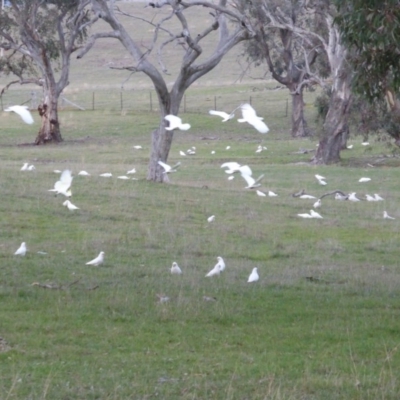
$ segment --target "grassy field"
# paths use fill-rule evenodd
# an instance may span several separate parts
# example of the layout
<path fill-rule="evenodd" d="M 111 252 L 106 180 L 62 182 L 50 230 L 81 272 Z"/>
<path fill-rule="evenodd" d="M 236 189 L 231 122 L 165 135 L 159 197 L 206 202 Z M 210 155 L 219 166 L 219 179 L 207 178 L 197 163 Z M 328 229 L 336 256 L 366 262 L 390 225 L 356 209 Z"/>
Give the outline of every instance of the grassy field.
<path fill-rule="evenodd" d="M 196 114 L 184 114 L 194 128 L 184 134 L 177 131 L 169 162 L 182 161 L 182 168 L 171 176 L 171 184 L 153 184 L 145 181 L 151 129 L 157 124 L 157 113 L 61 112 L 65 142 L 58 146 L 36 147 L 26 144 L 32 142 L 37 126 L 23 126 L 15 115 L 1 114 L 1 124 L 0 282 L 1 315 L 0 334 L 11 348 L 0 354 L 0 398 L 5 399 L 147 399 L 154 398 L 173 399 L 397 399 L 399 395 L 399 249 L 399 195 L 397 169 L 389 165 L 397 160 L 383 157 L 390 149 L 372 141 L 367 150 L 356 137 L 353 150 L 343 152 L 343 166 L 311 167 L 304 163 L 311 156 L 294 154 L 299 148 L 315 148 L 315 140 L 290 140 L 285 133 L 288 121 L 269 117 L 268 124 L 276 127 L 265 137 L 239 123 L 221 124 L 217 118 Z M 317 197 L 331 190 L 356 191 L 358 195 L 379 193 L 386 201 L 353 203 L 324 198 L 321 212 L 323 220 L 302 220 L 296 214 L 309 211 L 314 201 L 296 199 L 290 195 L 301 188 Z M 261 190 L 279 193 L 277 198 L 258 197 L 254 191 L 244 190 L 244 182 L 239 176 L 230 182 L 220 166 L 225 160 L 250 164 L 255 174 L 266 173 Z M 52 170 L 71 168 L 74 174 L 72 202 L 81 209 L 73 213 L 61 206 L 64 199 L 47 192 L 59 177 Z M 205 274 L 215 265 L 217 255 L 225 258 L 226 271 L 219 277 L 205 279 Z M 84 265 L 101 251 L 106 253 L 105 263 L 97 268 Z M 260 282 L 248 285 L 247 278 L 254 266 L 259 268 Z M 30 249 L 24 258 L 12 255 L 23 240 Z M 134 166 L 138 181 L 116 179 Z M 169 269 L 174 260 L 182 267 L 183 276 L 171 276 Z M 31 285 L 35 282 L 64 285 L 60 291 Z M 195 145 L 197 155 L 184 158 L 178 154 Z M 319 186 L 314 176 L 317 172 L 327 178 L 328 187 Z M 37 166 L 34 172 L 18 171 L 25 161 Z M 381 218 L 384 209 L 397 219 L 391 221 Z M 168 296 L 170 301 L 160 305 L 156 294 Z M 256 155 L 255 151 L 260 142 L 269 149 Z M 90 177 L 75 176 L 81 168 L 91 173 Z M 364 175 L 373 179 L 363 185 L 356 181 Z M 99 178 L 102 172 L 113 172 L 113 178 Z M 217 216 L 213 223 L 206 222 L 210 215 Z M 204 301 L 202 296 L 214 297 L 216 301 Z M 143 150 L 134 150 L 133 145 L 143 145 Z"/>
<path fill-rule="evenodd" d="M 308 165 L 311 154 L 298 154 L 299 149 L 315 149 L 317 138 L 293 140 L 289 137 L 290 119 L 285 114 L 287 92 L 270 90 L 275 84 L 261 85 L 262 93 L 255 95 L 253 82 L 229 87 L 234 77 L 224 73 L 236 57 L 233 53 L 227 64 L 187 92 L 188 102 L 183 118 L 192 125 L 192 130 L 176 133 L 168 162 L 183 162 L 179 171 L 170 176 L 170 185 L 146 182 L 151 130 L 158 126 L 159 114 L 147 110 L 148 86 L 137 81 L 130 82 L 138 97 L 131 107 L 108 106 L 98 111 L 76 111 L 65 109 L 59 114 L 64 142 L 56 146 L 32 147 L 39 125 L 37 114 L 33 126 L 24 125 L 15 114 L 0 113 L 0 338 L 0 399 L 272 399 L 276 400 L 365 399 L 398 399 L 400 395 L 399 223 L 400 219 L 398 173 L 399 160 L 389 146 L 370 137 L 370 146 L 361 146 L 362 137 L 352 136 L 353 150 L 343 151 L 340 165 L 317 167 Z M 72 101 L 91 103 L 91 90 L 108 88 L 110 97 L 116 95 L 113 91 L 127 75 L 104 73 L 101 46 L 73 70 L 67 97 Z M 214 106 L 215 96 L 224 110 L 252 97 L 256 108 L 272 130 L 265 137 L 235 121 L 222 124 L 218 118 L 209 116 L 206 111 Z M 291 194 L 302 189 L 317 197 L 334 190 L 356 193 L 363 200 L 366 194 L 378 193 L 386 200 L 379 202 L 341 202 L 325 196 L 319 211 L 323 219 L 302 220 L 296 214 L 310 211 L 315 200 L 294 199 Z M 250 165 L 255 176 L 265 174 L 260 190 L 277 192 L 278 198 L 258 197 L 254 191 L 244 190 L 245 182 L 239 175 L 229 182 L 220 165 L 228 160 Z M 73 170 L 72 202 L 81 209 L 73 212 L 62 206 L 64 199 L 49 192 L 58 178 L 53 170 Z M 227 269 L 218 277 L 205 278 L 206 273 L 216 264 L 218 255 L 224 258 Z M 314 125 L 313 93 L 306 93 L 306 111 L 310 125 Z M 106 262 L 98 267 L 84 265 L 104 250 Z M 9 104 L 26 95 L 29 89 L 10 90 Z M 246 281 L 253 267 L 258 267 L 260 280 L 250 285 Z M 116 179 L 135 166 L 137 181 Z M 12 255 L 24 240 L 29 250 L 24 258 Z M 180 277 L 169 274 L 173 260 L 184 270 Z M 181 157 L 178 152 L 196 146 L 196 156 Z M 37 167 L 32 173 L 19 171 L 25 161 Z M 320 187 L 313 175 L 324 175 L 329 185 Z M 170 301 L 160 304 L 157 295 L 168 296 Z M 77 176 L 80 169 L 90 172 L 90 177 Z M 360 177 L 371 177 L 369 183 L 357 183 Z M 382 219 L 384 210 L 397 219 Z M 98 177 L 103 172 L 112 172 L 113 178 Z M 255 153 L 259 144 L 267 147 L 266 151 Z M 58 289 L 43 288 L 39 285 L 56 285 Z"/>

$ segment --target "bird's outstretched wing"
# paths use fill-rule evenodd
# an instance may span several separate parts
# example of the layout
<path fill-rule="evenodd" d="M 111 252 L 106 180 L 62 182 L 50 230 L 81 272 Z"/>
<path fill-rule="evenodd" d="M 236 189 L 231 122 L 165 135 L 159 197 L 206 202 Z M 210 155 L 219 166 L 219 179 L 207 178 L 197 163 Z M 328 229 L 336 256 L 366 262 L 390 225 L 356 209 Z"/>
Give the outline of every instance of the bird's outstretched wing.
<path fill-rule="evenodd" d="M 13 106 L 9 107 L 3 111 L 10 112 L 14 112 L 20 116 L 25 123 L 29 124 L 33 124 L 34 122 L 33 118 L 27 106 L 23 106 L 15 105 L 17 106 Z"/>

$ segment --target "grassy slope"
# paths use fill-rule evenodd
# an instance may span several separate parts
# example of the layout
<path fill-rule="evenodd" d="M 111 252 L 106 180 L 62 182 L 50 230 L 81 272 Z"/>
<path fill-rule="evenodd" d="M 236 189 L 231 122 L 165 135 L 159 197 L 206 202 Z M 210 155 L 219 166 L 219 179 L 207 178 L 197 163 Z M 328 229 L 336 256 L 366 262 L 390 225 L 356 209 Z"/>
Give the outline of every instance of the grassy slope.
<path fill-rule="evenodd" d="M 399 395 L 398 317 L 399 269 L 399 192 L 396 167 L 371 168 L 367 166 L 389 151 L 379 142 L 365 148 L 355 139 L 353 151 L 343 152 L 344 166 L 314 167 L 299 164 L 310 156 L 290 154 L 301 148 L 314 148 L 313 140 L 293 141 L 288 138 L 289 121 L 281 115 L 282 92 L 267 92 L 268 103 L 259 106 L 272 131 L 265 137 L 236 122 L 221 124 L 218 119 L 193 112 L 185 115 L 194 128 L 182 134 L 177 131 L 169 161 L 183 161 L 179 172 L 171 176 L 171 185 L 155 185 L 145 181 L 150 132 L 157 124 L 157 113 L 61 112 L 64 144 L 42 148 L 19 144 L 31 142 L 38 126 L 22 126 L 15 115 L 1 114 L 0 161 L 0 221 L 0 286 L 1 316 L 0 333 L 13 349 L 0 355 L 0 398 L 137 399 L 153 398 L 214 399 L 397 399 Z M 352 204 L 324 198 L 321 212 L 323 220 L 300 220 L 295 214 L 308 211 L 313 202 L 291 198 L 290 194 L 302 188 L 318 196 L 329 190 L 357 191 L 358 195 L 380 193 L 385 202 Z M 277 191 L 278 198 L 261 198 L 251 191 L 245 191 L 240 177 L 229 183 L 219 164 L 233 160 L 250 164 L 255 174 L 266 173 L 262 190 Z M 61 206 L 62 200 L 47 192 L 57 179 L 52 169 L 87 169 L 93 176 L 73 178 L 73 202 L 82 209 L 73 214 Z M 203 277 L 221 255 L 227 263 L 226 273 L 214 280 Z M 194 89 L 202 111 L 210 106 L 202 96 L 214 96 L 209 86 Z M 47 290 L 30 285 L 34 282 L 67 284 L 80 281 L 65 290 Z M 97 268 L 84 265 L 102 250 L 106 253 L 105 265 Z M 122 181 L 114 178 L 135 166 L 139 181 Z M 218 90 L 234 97 L 239 89 L 245 98 L 253 93 L 249 86 Z M 247 275 L 257 265 L 262 279 L 255 285 L 246 284 Z M 12 254 L 23 240 L 30 250 L 25 258 L 16 258 Z M 177 261 L 185 273 L 179 278 L 168 273 L 172 261 Z M 182 159 L 178 153 L 196 145 L 197 156 Z M 19 172 L 22 162 L 35 163 L 36 172 Z M 325 175 L 329 184 L 325 188 L 316 184 L 314 173 Z M 172 297 L 169 303 L 157 304 L 157 292 Z M 398 219 L 390 222 L 381 218 L 384 209 Z M 269 150 L 258 155 L 254 151 L 261 141 Z M 373 178 L 368 184 L 356 183 L 362 175 Z M 113 179 L 98 178 L 101 172 L 113 172 Z M 203 295 L 216 297 L 216 302 L 203 302 Z M 216 221 L 209 225 L 205 219 L 214 213 Z M 132 150 L 135 144 L 142 144 L 144 150 Z M 309 276 L 319 279 L 312 282 L 304 279 Z M 218 140 L 201 140 L 212 136 Z"/>

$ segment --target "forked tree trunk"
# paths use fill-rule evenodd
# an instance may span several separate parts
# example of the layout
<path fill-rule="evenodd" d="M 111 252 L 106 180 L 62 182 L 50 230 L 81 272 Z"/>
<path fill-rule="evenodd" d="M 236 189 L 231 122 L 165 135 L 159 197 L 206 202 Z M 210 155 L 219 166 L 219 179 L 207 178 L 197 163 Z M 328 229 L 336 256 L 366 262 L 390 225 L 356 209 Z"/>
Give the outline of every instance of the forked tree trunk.
<path fill-rule="evenodd" d="M 52 96 L 46 96 L 43 102 L 39 105 L 38 110 L 39 114 L 41 118 L 41 126 L 35 141 L 35 144 L 38 145 L 49 143 L 58 143 L 63 140 L 61 135 L 58 117 L 58 97 L 53 94 Z"/>
<path fill-rule="evenodd" d="M 305 137 L 309 135 L 309 130 L 307 126 L 307 123 L 304 117 L 304 107 L 303 94 L 302 90 L 300 94 L 292 94 L 292 137 Z"/>
<path fill-rule="evenodd" d="M 313 160 L 313 164 L 330 164 L 338 162 L 340 159 L 340 152 L 343 147 L 343 143 L 347 140 L 348 132 L 348 124 L 349 108 L 351 100 L 351 95 L 349 83 L 347 78 L 343 78 L 333 91 L 331 97 L 328 112 L 325 118 L 322 137 L 319 142 L 318 150 Z"/>

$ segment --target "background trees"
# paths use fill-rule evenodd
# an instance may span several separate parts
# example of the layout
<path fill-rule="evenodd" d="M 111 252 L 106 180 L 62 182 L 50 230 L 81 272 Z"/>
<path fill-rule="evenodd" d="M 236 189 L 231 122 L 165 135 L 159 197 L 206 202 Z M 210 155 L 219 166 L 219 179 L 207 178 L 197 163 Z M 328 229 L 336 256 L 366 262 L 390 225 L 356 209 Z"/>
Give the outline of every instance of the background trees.
<path fill-rule="evenodd" d="M 317 56 L 323 53 L 319 43 L 312 39 L 307 41 L 300 35 L 296 34 L 294 28 L 298 27 L 305 31 L 313 31 L 317 30 L 315 15 L 309 12 L 305 2 L 287 0 L 283 1 L 269 0 L 264 0 L 257 2 L 250 2 L 243 0 L 238 2 L 238 9 L 252 20 L 256 36 L 245 44 L 245 52 L 249 59 L 257 63 L 265 62 L 273 78 L 281 84 L 287 87 L 292 99 L 292 137 L 299 137 L 309 136 L 309 132 L 304 115 L 303 91 L 306 86 L 318 83 L 310 69 L 317 60 Z"/>
<path fill-rule="evenodd" d="M 370 101 L 371 107 L 380 112 L 382 125 L 391 136 L 395 138 L 395 143 L 400 145 L 400 102 L 398 96 L 400 85 L 400 68 L 399 64 L 400 50 L 400 5 L 398 1 L 392 0 L 379 1 L 375 0 L 335 0 L 339 11 L 335 21 L 342 34 L 343 43 L 352 51 L 349 60 L 353 73 L 353 88 L 361 97 Z M 387 112 L 381 104 L 384 99 L 387 107 Z"/>
<path fill-rule="evenodd" d="M 41 120 L 41 127 L 34 143 L 39 144 L 62 141 L 58 115 L 58 99 L 63 90 L 68 84 L 70 60 L 71 55 L 85 39 L 87 28 L 91 22 L 89 18 L 89 11 L 85 8 L 91 0 L 56 0 L 50 1 L 32 0 L 22 2 L 14 1 L 10 2 L 10 7 L 6 7 L 0 15 L 0 28 L 1 48 L 8 50 L 2 62 L 5 72 L 12 73 L 19 78 L 16 82 L 21 84 L 34 83 L 42 87 L 43 91 L 43 97 L 38 109 Z"/>

